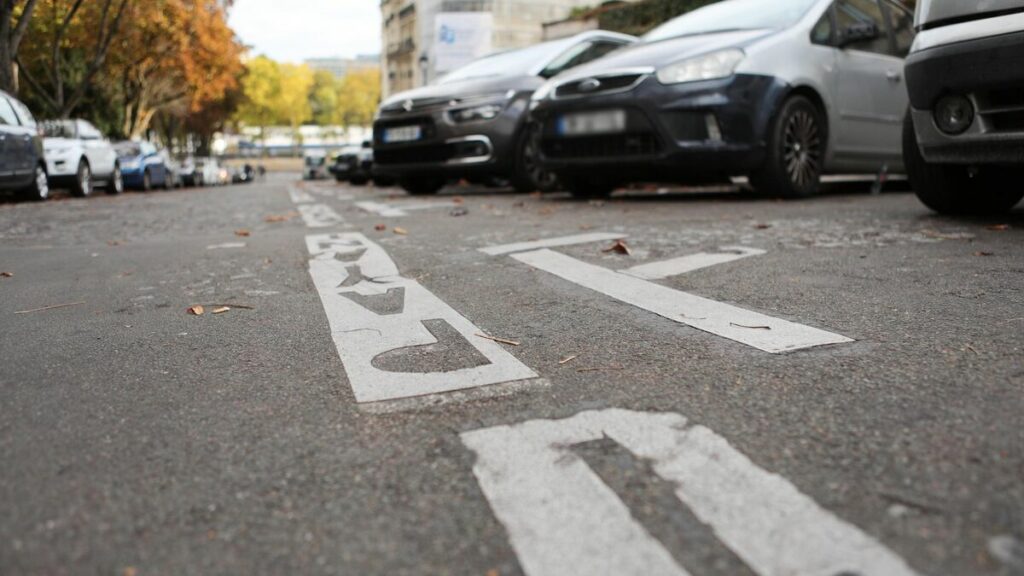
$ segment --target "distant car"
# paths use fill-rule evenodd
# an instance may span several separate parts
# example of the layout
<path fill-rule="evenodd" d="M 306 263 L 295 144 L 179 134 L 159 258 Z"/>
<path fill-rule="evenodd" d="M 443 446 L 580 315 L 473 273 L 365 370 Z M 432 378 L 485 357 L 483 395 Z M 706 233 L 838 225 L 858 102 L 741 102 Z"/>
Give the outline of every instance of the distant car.
<path fill-rule="evenodd" d="M 44 147 L 49 179 L 52 186 L 70 188 L 74 196 L 89 196 L 97 185 L 103 185 L 109 194 L 120 194 L 124 188 L 121 170 L 117 155 L 109 140 L 105 139 L 100 131 L 87 121 L 79 119 L 51 120 L 42 122 L 44 133 Z"/>
<path fill-rule="evenodd" d="M 0 190 L 10 190 L 20 192 L 25 198 L 42 201 L 48 198 L 50 192 L 42 141 L 35 119 L 27 108 L 20 101 L 0 90 Z"/>
<path fill-rule="evenodd" d="M 223 184 L 222 179 L 221 168 L 217 160 L 211 157 L 204 157 L 195 159 L 193 180 L 197 182 L 196 186 L 217 186 Z"/>
<path fill-rule="evenodd" d="M 911 105 L 904 132 L 904 155 L 909 178 L 916 193 L 924 204 L 939 213 L 995 213 L 1009 210 L 1024 197 L 1024 31 L 1024 0 L 988 0 L 984 2 L 957 0 L 918 0 L 915 28 L 919 30 L 906 65 L 906 76 Z"/>
<path fill-rule="evenodd" d="M 325 152 L 321 151 L 308 151 L 304 154 L 303 161 L 304 166 L 303 173 L 303 178 L 309 180 L 316 180 L 326 177 L 327 169 L 327 157 Z"/>
<path fill-rule="evenodd" d="M 141 141 L 122 141 L 113 145 L 117 152 L 125 187 L 147 191 L 155 187 L 172 188 L 174 184 L 172 175 L 169 171 L 164 157 L 152 143 Z"/>
<path fill-rule="evenodd" d="M 534 94 L 532 117 L 540 131 L 540 165 L 554 172 L 575 197 L 603 197 L 623 183 L 639 181 L 706 182 L 747 175 L 757 192 L 798 198 L 816 193 L 824 173 L 902 172 L 902 120 L 907 107 L 907 93 L 902 83 L 903 60 L 913 40 L 912 15 L 901 3 L 888 0 L 722 0 L 681 15 L 652 30 L 636 44 L 553 79 Z"/>
<path fill-rule="evenodd" d="M 333 164 L 327 169 L 334 177 L 337 182 L 343 182 L 348 180 L 353 166 L 357 165 L 360 147 L 352 145 L 344 147 L 335 154 Z"/>
<path fill-rule="evenodd" d="M 244 166 L 234 168 L 231 173 L 231 182 L 234 184 L 239 184 L 250 183 L 254 181 L 256 177 L 256 170 L 249 164 L 244 164 Z"/>
<path fill-rule="evenodd" d="M 376 165 L 397 178 L 400 185 L 411 194 L 434 194 L 450 180 L 463 178 L 482 181 L 506 179 L 519 191 L 554 188 L 555 180 L 536 163 L 535 137 L 527 128 L 526 118 L 531 94 L 548 79 L 566 70 L 600 58 L 635 41 L 634 37 L 610 32 L 590 31 L 571 37 L 484 57 L 446 75 L 435 84 L 394 95 L 382 103 L 374 124 L 373 149 Z"/>
<path fill-rule="evenodd" d="M 231 172 L 225 167 L 219 166 L 217 173 L 217 184 L 221 186 L 225 186 L 231 184 L 232 182 Z"/>
<path fill-rule="evenodd" d="M 177 188 L 183 186 L 183 179 L 182 175 L 184 167 L 181 162 L 176 159 L 165 149 L 160 152 L 168 173 L 168 188 Z"/>
<path fill-rule="evenodd" d="M 178 173 L 181 185 L 188 187 L 201 187 L 205 185 L 203 172 L 198 168 L 196 158 L 189 156 L 185 156 L 180 159 L 179 164 Z"/>

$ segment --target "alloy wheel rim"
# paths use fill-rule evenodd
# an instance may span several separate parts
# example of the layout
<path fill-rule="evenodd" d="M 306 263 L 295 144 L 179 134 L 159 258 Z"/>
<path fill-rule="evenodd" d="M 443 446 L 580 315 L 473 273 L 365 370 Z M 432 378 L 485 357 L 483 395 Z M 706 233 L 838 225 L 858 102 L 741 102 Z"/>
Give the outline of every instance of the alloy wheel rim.
<path fill-rule="evenodd" d="M 45 172 L 41 167 L 37 167 L 36 174 L 36 180 L 37 192 L 40 198 L 44 199 L 48 198 L 49 190 L 48 183 L 48 179 Z"/>
<path fill-rule="evenodd" d="M 123 176 L 121 171 L 119 167 L 115 168 L 114 181 L 114 188 L 118 193 L 122 192 L 123 188 Z"/>
<path fill-rule="evenodd" d="M 819 129 L 813 116 L 808 111 L 800 110 L 793 114 L 789 119 L 786 125 L 783 141 L 783 160 L 787 175 L 792 183 L 802 188 L 806 188 L 812 185 L 817 179 L 820 171 L 821 161 L 821 141 Z"/>
<path fill-rule="evenodd" d="M 524 151 L 524 161 L 527 172 L 537 187 L 546 187 L 552 185 L 555 179 L 554 173 L 543 169 L 537 161 L 537 147 L 536 136 L 534 135 L 528 139 Z"/>
<path fill-rule="evenodd" d="M 88 195 L 91 191 L 91 172 L 88 166 L 83 166 L 80 178 L 80 183 L 83 194 Z"/>

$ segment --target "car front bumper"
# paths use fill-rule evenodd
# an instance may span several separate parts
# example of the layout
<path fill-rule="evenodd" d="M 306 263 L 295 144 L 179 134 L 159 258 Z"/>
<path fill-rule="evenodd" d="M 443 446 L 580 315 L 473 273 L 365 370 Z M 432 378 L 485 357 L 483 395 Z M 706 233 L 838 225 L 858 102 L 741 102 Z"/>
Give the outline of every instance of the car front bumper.
<path fill-rule="evenodd" d="M 400 176 L 405 174 L 436 173 L 457 177 L 507 172 L 513 168 L 515 155 L 515 139 L 525 117 L 528 100 L 524 97 L 512 99 L 495 119 L 455 123 L 449 118 L 447 107 L 404 114 L 390 114 L 375 120 L 373 140 L 374 166 L 390 175 Z M 391 143 L 384 142 L 384 130 L 404 126 L 420 126 L 422 137 L 416 141 Z"/>
<path fill-rule="evenodd" d="M 764 163 L 768 125 L 779 102 L 789 89 L 786 85 L 772 77 L 756 75 L 736 75 L 725 79 L 670 85 L 662 85 L 652 74 L 637 83 L 631 90 L 545 100 L 536 105 L 529 118 L 541 128 L 540 157 L 544 167 L 559 173 L 608 172 L 628 180 L 667 179 L 714 174 L 743 175 Z M 618 133 L 572 136 L 560 135 L 559 119 L 567 114 L 604 110 L 624 110 L 626 114 L 625 130 Z"/>
<path fill-rule="evenodd" d="M 921 153 L 927 161 L 937 163 L 976 164 L 1024 163 L 1024 48 L 1024 31 L 939 46 L 911 54 L 906 63 L 906 77 L 914 125 Z M 950 95 L 966 96 L 975 108 L 974 122 L 963 134 L 952 135 L 942 132 L 936 124 L 933 110 L 940 98 Z"/>

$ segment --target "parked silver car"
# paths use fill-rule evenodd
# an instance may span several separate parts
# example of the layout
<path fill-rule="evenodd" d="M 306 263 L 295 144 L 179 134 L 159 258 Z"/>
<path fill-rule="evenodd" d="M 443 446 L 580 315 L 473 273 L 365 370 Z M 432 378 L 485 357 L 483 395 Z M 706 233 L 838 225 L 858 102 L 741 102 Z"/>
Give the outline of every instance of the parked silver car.
<path fill-rule="evenodd" d="M 604 196 L 626 181 L 674 180 L 689 181 L 748 175 L 757 191 L 788 196 L 804 196 L 816 192 L 823 173 L 902 171 L 901 129 L 908 102 L 903 80 L 903 60 L 913 40 L 912 15 L 903 5 L 891 0 L 725 0 L 684 14 L 651 31 L 638 43 L 556 77 L 534 93 L 532 119 L 541 127 L 540 160 L 578 197 Z"/>
<path fill-rule="evenodd" d="M 987 213 L 1009 210 L 1024 197 L 1024 91 L 1024 0 L 988 0 L 984 2 L 957 0 L 919 0 L 915 25 L 920 30 L 907 61 L 906 74 L 912 109 L 905 128 L 905 151 L 907 170 L 917 195 L 927 206 L 941 213 Z"/>

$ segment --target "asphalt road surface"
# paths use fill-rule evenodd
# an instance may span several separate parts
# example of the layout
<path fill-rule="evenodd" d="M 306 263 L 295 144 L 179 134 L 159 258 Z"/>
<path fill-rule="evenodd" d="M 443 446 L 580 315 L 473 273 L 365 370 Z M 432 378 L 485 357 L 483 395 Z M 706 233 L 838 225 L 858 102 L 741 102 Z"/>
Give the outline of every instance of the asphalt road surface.
<path fill-rule="evenodd" d="M 410 198 L 397 191 L 275 177 L 255 185 L 30 203 L 0 202 L 0 280 L 0 573 L 61 575 L 236 574 L 662 574 L 704 576 L 1003 575 L 1024 574 L 1024 206 L 998 220 L 949 219 L 931 214 L 906 191 L 870 195 L 867 184 L 836 186 L 804 202 L 757 199 L 735 191 L 635 190 L 601 203 L 454 187 L 433 198 Z"/>

